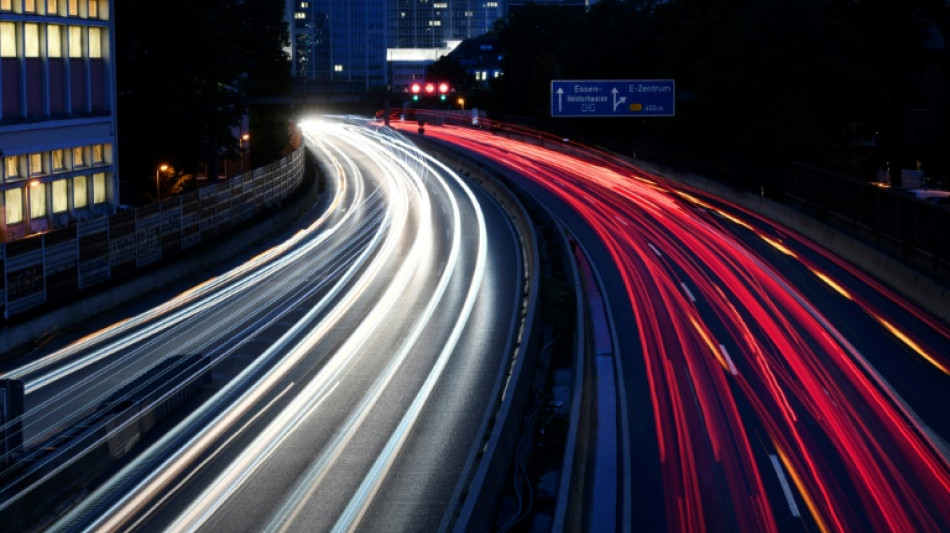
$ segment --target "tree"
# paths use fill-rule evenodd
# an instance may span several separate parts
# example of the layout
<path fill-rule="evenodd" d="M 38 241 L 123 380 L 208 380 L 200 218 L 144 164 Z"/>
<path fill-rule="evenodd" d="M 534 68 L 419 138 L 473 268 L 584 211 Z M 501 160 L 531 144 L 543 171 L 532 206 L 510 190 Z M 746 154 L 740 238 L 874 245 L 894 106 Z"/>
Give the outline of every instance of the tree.
<path fill-rule="evenodd" d="M 248 108 L 248 99 L 251 92 L 270 90 L 289 76 L 289 68 L 281 68 L 288 61 L 283 52 L 286 36 L 281 3 L 258 0 L 205 0 L 201 2 L 174 0 L 158 3 L 145 0 L 127 0 L 116 4 L 116 35 L 120 172 L 124 202 L 131 203 L 149 189 L 148 180 L 160 162 L 172 162 L 185 173 L 194 173 L 203 165 L 213 179 L 217 174 L 217 161 L 221 153 L 236 149 L 237 141 L 233 132 Z"/>

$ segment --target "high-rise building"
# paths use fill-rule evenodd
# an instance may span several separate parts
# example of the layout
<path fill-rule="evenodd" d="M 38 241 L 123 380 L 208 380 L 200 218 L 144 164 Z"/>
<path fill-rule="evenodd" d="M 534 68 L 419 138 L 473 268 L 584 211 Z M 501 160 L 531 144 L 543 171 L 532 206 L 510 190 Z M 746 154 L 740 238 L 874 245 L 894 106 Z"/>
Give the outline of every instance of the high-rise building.
<path fill-rule="evenodd" d="M 293 0 L 291 12 L 293 17 L 291 29 L 293 73 L 296 78 L 302 80 L 330 82 L 349 82 L 363 85 L 367 89 L 385 86 L 387 82 L 386 59 L 386 5 L 378 0 Z"/>
<path fill-rule="evenodd" d="M 391 70 L 392 86 L 402 86 L 414 79 L 425 78 L 425 67 L 444 55 L 448 55 L 463 40 L 488 33 L 499 18 L 505 16 L 507 9 L 507 0 L 390 0 L 388 58 Z"/>
<path fill-rule="evenodd" d="M 115 212 L 119 199 L 116 150 L 115 81 L 113 9 L 110 0 L 0 0 L 0 162 L 0 240 L 6 241 L 68 225 L 72 222 Z"/>
<path fill-rule="evenodd" d="M 291 33 L 293 70 L 296 79 L 314 81 L 343 81 L 364 83 L 367 89 L 387 85 L 398 86 L 408 80 L 424 76 L 425 66 L 448 54 L 464 39 L 485 34 L 491 30 L 495 22 L 507 12 L 507 0 L 288 0 Z"/>
<path fill-rule="evenodd" d="M 467 38 L 483 35 L 491 30 L 496 20 L 504 16 L 506 12 L 506 0 L 434 0 L 430 1 L 410 0 L 390 0 L 390 48 L 444 48 L 446 43 L 459 42 Z"/>

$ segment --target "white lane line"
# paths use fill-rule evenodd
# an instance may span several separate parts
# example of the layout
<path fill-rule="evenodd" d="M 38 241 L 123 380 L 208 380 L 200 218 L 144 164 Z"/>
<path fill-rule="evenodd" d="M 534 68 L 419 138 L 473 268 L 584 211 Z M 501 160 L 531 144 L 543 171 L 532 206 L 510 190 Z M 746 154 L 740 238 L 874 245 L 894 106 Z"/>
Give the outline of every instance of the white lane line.
<path fill-rule="evenodd" d="M 680 282 L 681 286 L 688 297 L 691 301 L 695 303 L 696 299 L 688 287 L 684 282 Z"/>
<path fill-rule="evenodd" d="M 659 257 L 663 257 L 662 253 L 651 243 L 648 243 L 648 245 L 653 252 Z"/>
<path fill-rule="evenodd" d="M 728 367 L 732 375 L 737 375 L 737 370 L 726 348 L 723 344 L 719 344 L 722 353 L 724 357 Z"/>
<path fill-rule="evenodd" d="M 773 454 L 770 454 L 770 458 L 773 466 L 776 472 L 789 506 L 791 512 L 794 517 L 801 517 L 800 512 L 796 503 L 790 487 L 781 464 L 777 456 Z"/>

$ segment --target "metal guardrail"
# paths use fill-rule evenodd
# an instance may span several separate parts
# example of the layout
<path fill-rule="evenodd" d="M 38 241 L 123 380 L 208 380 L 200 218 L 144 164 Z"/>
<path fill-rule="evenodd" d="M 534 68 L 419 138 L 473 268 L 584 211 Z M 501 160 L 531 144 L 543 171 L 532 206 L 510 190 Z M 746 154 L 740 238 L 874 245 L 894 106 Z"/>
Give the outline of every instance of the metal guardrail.
<path fill-rule="evenodd" d="M 299 188 L 304 179 L 305 158 L 302 146 L 283 159 L 240 176 L 162 201 L 20 240 L 0 244 L 0 308 L 4 321 L 41 306 L 69 300 L 80 292 L 129 275 L 142 268 L 185 251 L 211 239 L 228 229 L 273 208 Z"/>
<path fill-rule="evenodd" d="M 946 236 L 950 226 L 950 209 L 917 198 L 907 192 L 879 187 L 867 182 L 800 163 L 792 167 L 785 184 L 785 201 L 821 220 L 874 245 L 886 252 L 899 257 L 939 281 L 950 282 L 950 240 Z"/>

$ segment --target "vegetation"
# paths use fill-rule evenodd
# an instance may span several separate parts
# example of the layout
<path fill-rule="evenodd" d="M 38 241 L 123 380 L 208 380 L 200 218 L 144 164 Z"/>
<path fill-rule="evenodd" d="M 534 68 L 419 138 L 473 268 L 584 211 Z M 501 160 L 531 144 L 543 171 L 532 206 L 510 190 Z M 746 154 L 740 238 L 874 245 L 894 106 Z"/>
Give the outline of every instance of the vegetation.
<path fill-rule="evenodd" d="M 227 156 L 236 160 L 239 143 L 236 133 L 253 97 L 289 91 L 289 60 L 283 50 L 288 40 L 283 3 L 270 0 L 171 0 L 164 2 L 145 0 L 126 0 L 115 5 L 116 28 L 117 112 L 119 127 L 119 159 L 123 203 L 135 203 L 153 193 L 156 169 L 165 162 L 183 173 L 192 175 L 204 166 L 209 176 L 218 176 L 218 157 Z M 287 141 L 287 125 L 270 114 L 260 117 L 250 108 L 254 161 L 263 162 L 278 156 Z"/>
<path fill-rule="evenodd" d="M 588 12 L 536 5 L 517 11 L 496 26 L 504 52 L 504 77 L 493 86 L 494 108 L 508 114 L 520 114 L 570 135 L 599 135 L 605 143 L 627 143 L 622 150 L 638 149 L 655 159 L 704 168 L 743 184 L 742 170 L 800 159 L 869 180 L 884 160 L 907 169 L 922 159 L 929 174 L 946 176 L 950 163 L 946 146 L 950 145 L 946 73 L 940 79 L 938 67 L 948 68 L 947 49 L 933 46 L 934 29 L 948 30 L 950 6 L 942 0 L 910 0 L 899 2 L 864 0 L 642 0 L 638 1 L 600 0 Z M 633 119 L 548 119 L 551 79 L 629 79 L 671 78 L 677 81 L 677 114 L 675 118 Z M 913 108 L 928 108 L 927 116 L 914 116 Z"/>

